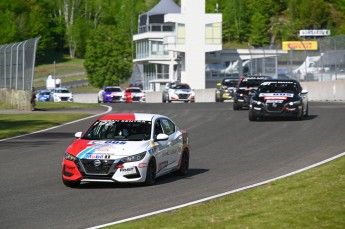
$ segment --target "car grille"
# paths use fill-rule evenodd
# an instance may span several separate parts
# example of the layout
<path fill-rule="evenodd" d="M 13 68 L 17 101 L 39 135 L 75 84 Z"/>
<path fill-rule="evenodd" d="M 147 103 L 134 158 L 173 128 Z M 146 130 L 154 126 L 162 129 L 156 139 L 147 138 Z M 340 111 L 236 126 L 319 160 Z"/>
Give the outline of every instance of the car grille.
<path fill-rule="evenodd" d="M 188 99 L 189 95 L 190 94 L 178 94 L 179 99 Z"/>
<path fill-rule="evenodd" d="M 100 159 L 101 163 L 99 166 L 95 166 L 94 163 L 95 160 L 86 159 L 82 159 L 81 162 L 83 166 L 86 173 L 86 174 L 90 174 L 105 175 L 109 174 L 111 168 L 113 164 L 114 160 L 101 160 Z"/>
<path fill-rule="evenodd" d="M 135 101 L 140 101 L 140 98 L 142 97 L 133 97 L 132 100 Z"/>
<path fill-rule="evenodd" d="M 121 96 L 114 96 L 113 95 L 112 100 L 117 101 L 121 99 Z"/>
<path fill-rule="evenodd" d="M 60 97 L 61 101 L 68 101 L 69 97 Z"/>
<path fill-rule="evenodd" d="M 282 111 L 282 110 L 284 106 L 284 104 L 282 103 L 268 103 L 266 107 L 268 111 L 276 112 L 278 111 Z"/>

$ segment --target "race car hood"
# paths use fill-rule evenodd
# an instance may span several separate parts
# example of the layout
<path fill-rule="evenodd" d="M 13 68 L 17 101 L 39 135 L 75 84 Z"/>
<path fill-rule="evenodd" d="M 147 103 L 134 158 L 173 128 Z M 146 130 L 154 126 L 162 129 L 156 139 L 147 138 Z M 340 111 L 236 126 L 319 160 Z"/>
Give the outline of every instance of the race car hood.
<path fill-rule="evenodd" d="M 151 141 L 126 141 L 104 140 L 89 140 L 77 139 L 72 145 L 68 147 L 67 152 L 75 156 L 80 159 L 115 159 L 120 158 L 125 156 L 134 155 L 146 151 Z"/>
<path fill-rule="evenodd" d="M 191 90 L 189 89 L 174 89 L 173 92 L 177 94 L 190 94 L 191 92 Z"/>
<path fill-rule="evenodd" d="M 116 96 L 120 96 L 123 95 L 123 92 L 104 92 L 104 95 Z"/>
<path fill-rule="evenodd" d="M 283 101 L 285 104 L 285 102 L 289 102 L 298 100 L 297 96 L 296 96 L 292 93 L 258 93 L 260 94 L 256 94 L 255 99 L 256 100 L 264 102 L 268 101 L 266 100 Z"/>
<path fill-rule="evenodd" d="M 130 95 L 134 97 L 135 96 L 142 96 L 140 97 L 144 96 L 144 93 L 142 92 L 126 92 L 126 95 Z"/>

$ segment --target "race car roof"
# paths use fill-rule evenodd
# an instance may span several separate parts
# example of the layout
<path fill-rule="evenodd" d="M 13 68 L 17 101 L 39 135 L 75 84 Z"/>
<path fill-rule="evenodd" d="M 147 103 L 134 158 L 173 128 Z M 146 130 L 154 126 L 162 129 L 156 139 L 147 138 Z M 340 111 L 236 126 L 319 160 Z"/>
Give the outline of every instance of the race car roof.
<path fill-rule="evenodd" d="M 138 113 L 120 113 L 116 114 L 108 114 L 103 116 L 98 119 L 100 120 L 136 120 L 147 121 L 151 121 L 156 114 Z"/>

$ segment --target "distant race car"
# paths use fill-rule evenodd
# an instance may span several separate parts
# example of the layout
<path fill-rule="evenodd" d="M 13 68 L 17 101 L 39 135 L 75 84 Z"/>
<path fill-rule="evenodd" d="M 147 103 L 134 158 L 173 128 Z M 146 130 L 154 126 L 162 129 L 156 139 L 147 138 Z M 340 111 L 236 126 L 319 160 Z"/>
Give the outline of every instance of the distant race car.
<path fill-rule="evenodd" d="M 124 92 L 123 91 L 121 87 L 117 86 L 105 86 L 99 91 L 98 96 L 98 103 L 105 103 L 120 102 L 124 102 L 126 101 Z"/>
<path fill-rule="evenodd" d="M 75 135 L 76 139 L 65 151 L 62 163 L 62 180 L 65 185 L 71 187 L 79 185 L 82 182 L 119 182 L 142 183 L 149 185 L 154 185 L 156 178 L 168 173 L 174 172 L 178 175 L 186 175 L 189 168 L 189 140 L 187 132 L 181 129 L 169 118 L 165 116 L 156 114 L 132 113 L 130 114 L 110 114 L 100 117 L 89 127 L 84 134 L 78 131 Z"/>
<path fill-rule="evenodd" d="M 145 93 L 140 89 L 142 88 L 136 87 L 128 87 L 127 89 L 126 87 L 124 94 L 125 92 L 125 99 L 127 103 L 138 102 L 146 102 L 146 100 Z"/>
<path fill-rule="evenodd" d="M 302 119 L 308 116 L 308 91 L 303 89 L 298 81 L 294 80 L 275 79 L 273 80 L 267 80 L 262 83 L 258 88 L 255 94 L 252 96 L 249 107 L 249 120 L 253 121 L 263 117 L 270 116 L 276 116 L 297 117 L 298 119 Z"/>
<path fill-rule="evenodd" d="M 259 86 L 264 80 L 271 79 L 271 77 L 269 76 L 247 76 L 249 77 L 242 78 L 239 83 L 234 94 L 233 101 L 233 110 L 238 110 L 244 108 L 249 108 L 249 105 L 250 99 L 255 92 Z"/>
<path fill-rule="evenodd" d="M 219 83 L 217 85 L 215 96 L 216 102 L 223 102 L 226 100 L 230 100 L 233 98 L 234 94 L 236 91 L 236 87 L 240 79 L 239 75 L 237 78 L 237 76 L 235 77 L 229 77 L 225 78 Z"/>
<path fill-rule="evenodd" d="M 73 94 L 68 90 L 70 89 L 64 88 L 53 88 L 55 89 L 51 89 L 51 92 L 50 101 L 55 102 L 73 102 Z"/>
<path fill-rule="evenodd" d="M 40 102 L 46 102 L 50 101 L 51 91 L 49 90 L 40 90 L 38 94 L 37 95 L 37 100 Z"/>
<path fill-rule="evenodd" d="M 182 101 L 186 103 L 189 102 L 195 102 L 195 93 L 188 84 L 184 83 L 176 82 L 172 82 L 174 83 L 167 83 L 162 95 L 162 99 L 163 103 L 167 102 L 178 101 Z"/>

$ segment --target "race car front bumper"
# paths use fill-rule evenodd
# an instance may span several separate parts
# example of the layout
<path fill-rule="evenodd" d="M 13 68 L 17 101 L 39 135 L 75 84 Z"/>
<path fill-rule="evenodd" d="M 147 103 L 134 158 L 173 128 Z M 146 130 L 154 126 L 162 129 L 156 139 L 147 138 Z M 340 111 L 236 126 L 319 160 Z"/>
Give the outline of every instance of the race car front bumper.
<path fill-rule="evenodd" d="M 147 167 L 147 163 L 143 162 L 120 163 L 115 160 L 88 160 L 79 160 L 75 162 L 67 160 L 63 160 L 62 167 L 62 179 L 69 181 L 94 182 L 144 182 L 146 178 Z M 100 163 L 99 165 L 96 163 Z"/>

